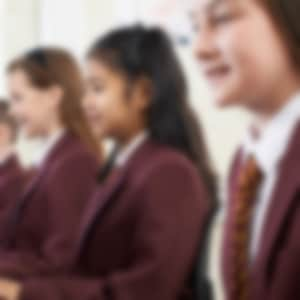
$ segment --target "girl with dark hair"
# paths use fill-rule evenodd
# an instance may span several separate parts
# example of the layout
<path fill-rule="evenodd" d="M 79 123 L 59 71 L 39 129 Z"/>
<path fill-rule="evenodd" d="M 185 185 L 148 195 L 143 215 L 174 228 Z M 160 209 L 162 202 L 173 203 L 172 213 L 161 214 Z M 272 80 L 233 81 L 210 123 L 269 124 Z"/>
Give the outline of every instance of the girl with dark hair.
<path fill-rule="evenodd" d="M 185 80 L 169 39 L 160 29 L 147 29 L 139 25 L 114 31 L 97 41 L 90 50 L 88 56 L 87 84 L 84 106 L 91 125 L 97 136 L 113 139 L 117 145 L 109 165 L 102 176 L 103 185 L 90 203 L 83 220 L 78 241 L 78 248 L 75 254 L 75 265 L 72 273 L 48 278 L 29 278 L 19 289 L 19 299 L 69 299 L 164 300 L 191 299 L 192 294 L 189 288 L 189 279 L 196 260 L 199 245 L 215 196 L 213 177 L 202 136 L 187 101 Z"/>
<path fill-rule="evenodd" d="M 39 167 L 31 181 L 25 188 L 8 218 L 5 227 L 0 229 L 6 233 L 1 236 L 0 276 L 5 277 L 23 279 L 29 276 L 47 274 L 61 270 L 68 266 L 70 253 L 73 249 L 76 229 L 80 221 L 83 210 L 96 185 L 96 177 L 98 165 L 97 150 L 98 144 L 89 128 L 81 103 L 83 92 L 83 82 L 80 71 L 75 61 L 65 50 L 44 48 L 35 50 L 13 61 L 8 69 L 8 82 L 11 105 L 11 113 L 15 118 L 21 130 L 30 138 L 37 137 L 42 138 L 44 145 Z"/>
<path fill-rule="evenodd" d="M 300 298 L 299 274 L 300 270 L 299 258 L 300 250 L 300 180 L 300 21 L 299 16 L 300 0 L 246 0 L 240 1 L 200 0 L 196 4 L 194 14 L 197 32 L 196 54 L 220 106 L 242 106 L 254 115 L 254 121 L 235 157 L 230 174 L 228 205 L 226 214 L 225 235 L 223 247 L 223 275 L 226 298 L 230 300 L 249 299 L 291 300 Z"/>

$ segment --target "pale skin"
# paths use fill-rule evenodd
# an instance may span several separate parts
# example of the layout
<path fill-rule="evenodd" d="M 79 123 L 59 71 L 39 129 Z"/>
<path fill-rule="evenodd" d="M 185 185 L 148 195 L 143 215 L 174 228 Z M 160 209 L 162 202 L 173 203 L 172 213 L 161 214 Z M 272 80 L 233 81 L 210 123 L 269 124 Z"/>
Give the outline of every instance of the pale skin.
<path fill-rule="evenodd" d="M 300 72 L 295 67 L 290 54 L 280 33 L 268 14 L 258 0 L 196 0 L 192 12 L 192 19 L 195 26 L 196 35 L 195 46 L 195 55 L 199 63 L 200 68 L 212 89 L 215 100 L 220 107 L 237 106 L 243 107 L 254 114 L 261 124 L 267 123 L 286 103 L 300 88 Z"/>

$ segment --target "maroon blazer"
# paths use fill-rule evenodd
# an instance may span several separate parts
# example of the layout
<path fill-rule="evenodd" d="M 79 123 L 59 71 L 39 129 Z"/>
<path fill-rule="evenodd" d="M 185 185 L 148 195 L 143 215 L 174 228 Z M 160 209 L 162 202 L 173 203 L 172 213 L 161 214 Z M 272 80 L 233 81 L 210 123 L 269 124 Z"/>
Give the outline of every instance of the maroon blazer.
<path fill-rule="evenodd" d="M 295 130 L 287 151 L 281 162 L 278 172 L 279 177 L 271 199 L 271 205 L 267 215 L 258 253 L 252 265 L 251 284 L 250 289 L 252 292 L 251 299 L 260 300 L 291 300 L 300 299 L 300 287 L 299 283 L 300 269 L 300 122 Z M 229 203 L 229 208 L 226 220 L 224 241 L 223 248 L 223 274 L 225 289 L 227 292 L 230 285 L 230 277 L 231 267 L 228 259 L 229 255 L 228 238 L 230 231 L 232 219 L 232 203 Z M 241 165 L 241 151 L 236 156 L 233 166 L 230 178 L 230 187 L 231 195 L 234 191 L 238 173 Z"/>
<path fill-rule="evenodd" d="M 4 164 L 0 166 L 0 233 L 4 228 L 8 221 L 8 217 L 13 209 L 16 205 L 16 203 L 21 195 L 23 190 L 23 185 L 25 178 L 25 173 L 20 165 L 16 156 L 12 155 Z"/>
<path fill-rule="evenodd" d="M 7 235 L 0 253 L 0 277 L 6 277 L 23 278 L 28 276 L 56 272 L 70 265 L 70 251 L 73 251 L 75 235 L 84 209 L 96 185 L 96 175 L 98 167 L 98 161 L 82 143 L 78 138 L 71 134 L 65 134 L 52 150 L 44 163 L 26 188 L 11 216 L 7 229 Z"/>
<path fill-rule="evenodd" d="M 91 201 L 83 219 L 79 236 L 77 252 L 75 256 L 76 265 L 72 273 L 59 276 L 44 278 L 31 278 L 25 281 L 21 300 L 57 300 L 61 299 L 100 300 L 108 300 L 112 299 L 121 300 L 166 300 L 189 299 L 186 284 L 196 258 L 199 241 L 202 235 L 202 231 L 209 207 L 206 189 L 195 168 L 184 156 L 165 146 L 159 145 L 152 141 L 147 141 L 135 153 L 125 167 L 112 177 L 108 181 L 96 194 Z"/>

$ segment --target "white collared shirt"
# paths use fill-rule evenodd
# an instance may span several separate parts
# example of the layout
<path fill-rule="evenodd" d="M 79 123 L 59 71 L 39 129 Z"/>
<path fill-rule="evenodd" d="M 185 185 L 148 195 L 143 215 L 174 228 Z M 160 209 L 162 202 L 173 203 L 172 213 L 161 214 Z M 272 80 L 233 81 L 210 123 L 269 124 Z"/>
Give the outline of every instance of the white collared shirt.
<path fill-rule="evenodd" d="M 270 204 L 272 195 L 278 176 L 278 167 L 280 162 L 287 150 L 293 131 L 300 120 L 300 93 L 294 97 L 288 103 L 270 122 L 260 133 L 260 138 L 256 139 L 248 133 L 243 144 L 243 151 L 245 160 L 249 155 L 253 155 L 262 171 L 265 176 L 258 192 L 258 197 L 254 211 L 254 216 L 252 226 L 252 239 L 250 245 L 250 255 L 251 259 L 255 258 L 259 247 L 264 224 Z"/>
<path fill-rule="evenodd" d="M 64 129 L 60 129 L 55 132 L 49 136 L 44 139 L 41 139 L 37 148 L 37 152 L 34 155 L 32 164 L 34 165 L 32 166 L 38 167 L 42 165 L 45 161 L 50 153 L 54 147 L 64 135 L 65 134 L 65 130 Z"/>
<path fill-rule="evenodd" d="M 144 130 L 133 138 L 129 144 L 124 148 L 121 151 L 117 156 L 115 162 L 115 166 L 117 167 L 121 167 L 125 165 L 126 163 L 141 145 L 147 140 L 149 135 L 148 131 Z"/>

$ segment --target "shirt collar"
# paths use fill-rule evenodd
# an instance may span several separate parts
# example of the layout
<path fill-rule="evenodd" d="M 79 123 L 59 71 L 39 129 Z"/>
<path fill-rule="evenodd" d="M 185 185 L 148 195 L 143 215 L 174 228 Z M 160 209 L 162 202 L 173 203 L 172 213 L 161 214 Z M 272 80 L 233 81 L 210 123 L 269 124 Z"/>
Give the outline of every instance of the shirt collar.
<path fill-rule="evenodd" d="M 244 141 L 243 148 L 245 156 L 253 155 L 256 159 L 263 172 L 267 174 L 275 169 L 277 166 L 287 149 L 293 130 L 300 119 L 300 93 L 299 93 L 291 99 L 288 103 L 270 122 L 260 133 L 260 139 L 255 139 L 252 134 L 248 131 Z"/>
<path fill-rule="evenodd" d="M 120 167 L 124 166 L 134 153 L 147 139 L 149 135 L 148 131 L 144 130 L 135 136 L 129 144 L 124 148 L 123 148 L 117 156 L 115 161 L 115 165 L 116 167 Z"/>
<path fill-rule="evenodd" d="M 65 129 L 60 129 L 55 132 L 46 138 L 45 139 L 41 139 L 40 144 L 38 148 L 38 150 L 35 154 L 33 160 L 33 165 L 37 167 L 44 163 L 44 162 L 54 147 L 62 137 L 65 133 Z"/>

